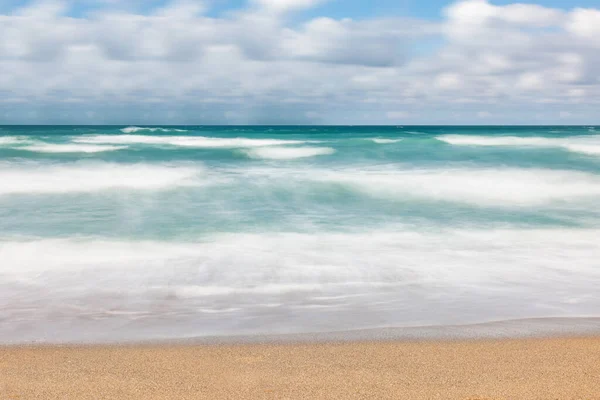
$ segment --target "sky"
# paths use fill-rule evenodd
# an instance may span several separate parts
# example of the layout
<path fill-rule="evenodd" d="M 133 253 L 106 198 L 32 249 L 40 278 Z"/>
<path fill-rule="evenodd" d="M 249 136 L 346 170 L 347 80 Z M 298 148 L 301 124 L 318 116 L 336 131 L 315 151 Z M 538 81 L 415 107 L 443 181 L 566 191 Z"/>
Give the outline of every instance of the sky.
<path fill-rule="evenodd" d="M 0 124 L 372 124 L 395 125 L 428 124 L 562 124 L 600 125 L 600 3 L 596 0 L 540 0 L 526 4 L 503 0 L 177 0 L 0 0 Z"/>

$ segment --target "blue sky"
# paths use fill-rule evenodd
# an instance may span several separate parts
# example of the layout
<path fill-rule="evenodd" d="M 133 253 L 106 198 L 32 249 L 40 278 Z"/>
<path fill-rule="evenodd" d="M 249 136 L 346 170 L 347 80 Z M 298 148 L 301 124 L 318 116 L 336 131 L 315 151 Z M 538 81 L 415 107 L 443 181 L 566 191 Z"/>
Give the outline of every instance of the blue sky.
<path fill-rule="evenodd" d="M 442 10 L 454 2 L 450 0 L 376 0 L 372 1 L 358 0 L 332 0 L 316 7 L 312 10 L 304 13 L 306 17 L 325 15 L 334 18 L 368 18 L 378 16 L 388 16 L 392 15 L 436 19 L 441 18 Z M 527 2 L 521 2 L 566 10 L 576 7 L 587 7 L 591 8 L 598 7 L 598 0 L 578 0 L 574 2 L 569 0 L 538 0 Z M 215 15 L 232 10 L 244 8 L 248 3 L 244 0 L 213 0 L 208 2 L 210 11 Z M 90 10 L 117 3 L 115 2 L 87 1 L 73 1 L 74 5 L 70 11 L 71 15 L 81 16 Z M 140 12 L 145 13 L 151 12 L 154 8 L 168 4 L 169 0 L 147 0 L 138 1 L 139 5 L 135 8 Z M 0 2 L 0 10 L 7 11 L 16 8 L 24 4 L 26 0 L 5 0 Z M 492 3 L 499 5 L 518 3 L 510 0 L 497 0 Z"/>
<path fill-rule="evenodd" d="M 262 123 L 419 124 L 438 123 L 461 124 L 597 124 L 600 95 L 600 5 L 590 0 L 563 1 L 555 0 L 516 3 L 508 0 L 393 0 L 127 0 L 48 0 L 32 1 L 0 0 L 0 123 Z"/>

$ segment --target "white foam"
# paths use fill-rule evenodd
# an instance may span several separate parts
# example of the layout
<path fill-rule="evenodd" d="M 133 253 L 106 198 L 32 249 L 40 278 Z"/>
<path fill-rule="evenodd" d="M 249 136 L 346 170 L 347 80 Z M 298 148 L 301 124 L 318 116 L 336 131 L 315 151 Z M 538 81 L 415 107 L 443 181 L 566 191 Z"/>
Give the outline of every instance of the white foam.
<path fill-rule="evenodd" d="M 21 147 L 19 148 L 21 149 L 33 152 L 50 153 L 95 153 L 120 150 L 126 148 L 126 146 L 100 145 L 71 144 L 70 144 L 37 143 L 33 145 Z"/>
<path fill-rule="evenodd" d="M 600 155 L 600 143 L 596 144 L 565 144 L 564 147 L 570 151 L 580 153 L 591 155 Z"/>
<path fill-rule="evenodd" d="M 29 142 L 28 138 L 24 137 L 16 136 L 0 136 L 0 146 L 4 146 L 6 145 L 10 146 L 13 145 L 17 145 Z"/>
<path fill-rule="evenodd" d="M 50 275 L 69 276 L 66 281 L 56 280 L 55 284 L 69 288 L 73 280 L 81 280 L 81 285 L 105 287 L 108 283 L 129 290 L 140 288 L 150 291 L 171 286 L 187 297 L 251 293 L 273 294 L 329 288 L 420 284 L 437 288 L 445 286 L 458 288 L 470 285 L 502 285 L 511 281 L 528 282 L 552 281 L 556 276 L 577 269 L 578 279 L 600 278 L 597 261 L 600 256 L 600 231 L 583 229 L 539 230 L 459 230 L 449 229 L 431 232 L 407 231 L 401 228 L 387 227 L 382 229 L 357 233 L 333 233 L 323 232 L 311 234 L 279 233 L 230 234 L 215 236 L 203 242 L 112 241 L 93 239 L 54 239 L 0 242 L 0 271 L 4 276 L 38 280 L 42 284 Z M 102 282 L 93 281 L 92 276 L 103 276 Z M 71 290 L 76 291 L 82 287 L 72 286 Z"/>
<path fill-rule="evenodd" d="M 444 135 L 436 137 L 439 140 L 454 145 L 483 146 L 504 146 L 561 148 L 573 152 L 591 155 L 600 155 L 600 136 L 577 136 L 565 138 L 529 137 L 501 136 L 479 136 L 457 135 Z"/>
<path fill-rule="evenodd" d="M 301 144 L 305 143 L 304 141 L 292 140 L 270 139 L 229 138 L 225 138 L 194 136 L 159 136 L 137 135 L 94 135 L 96 136 L 79 137 L 73 140 L 77 143 L 102 144 L 116 144 L 114 145 L 135 144 L 169 145 L 174 146 L 202 148 L 243 148 L 286 145 Z"/>
<path fill-rule="evenodd" d="M 391 144 L 396 143 L 402 141 L 402 139 L 395 139 L 377 138 L 372 138 L 368 140 L 370 140 L 378 144 Z"/>
<path fill-rule="evenodd" d="M 335 330 L 383 326 L 409 326 L 450 324 L 500 319 L 597 313 L 600 303 L 596 291 L 599 283 L 600 231 L 580 229 L 516 230 L 448 230 L 424 232 L 407 231 L 400 227 L 386 226 L 374 231 L 347 233 L 316 232 L 312 234 L 274 233 L 235 234 L 216 236 L 198 242 L 177 242 L 83 239 L 56 239 L 0 241 L 0 307 L 3 311 L 3 322 L 0 326 L 0 340 L 98 340 L 103 334 L 116 340 L 151 338 L 166 331 L 173 337 L 227 334 L 239 334 L 246 329 L 254 329 L 254 333 L 272 333 L 279 330 Z M 275 304 L 274 309 L 264 308 L 264 304 Z M 32 331 L 31 323 L 40 328 Z"/>
<path fill-rule="evenodd" d="M 355 171 L 352 175 L 332 173 L 329 177 L 325 174 L 321 178 L 349 184 L 370 195 L 403 198 L 417 197 L 454 202 L 502 207 L 523 206 L 537 206 L 555 202 L 567 202 L 578 199 L 591 199 L 600 197 L 600 177 L 584 173 L 565 171 L 533 170 L 519 169 L 486 170 L 436 170 L 379 172 Z"/>
<path fill-rule="evenodd" d="M 530 146 L 551 147 L 559 145 L 560 141 L 556 139 L 540 137 L 525 137 L 503 136 L 488 136 L 454 135 L 444 135 L 442 136 L 438 136 L 437 139 L 453 145 L 491 146 Z"/>
<path fill-rule="evenodd" d="M 157 132 L 155 131 L 166 132 L 186 132 L 187 130 L 178 129 L 172 128 L 148 127 L 141 127 L 132 126 L 121 129 L 121 132 L 126 133 L 134 133 L 142 131 Z"/>
<path fill-rule="evenodd" d="M 507 168 L 493 169 L 468 168 L 450 169 L 426 169 L 366 168 L 326 169 L 275 169 L 269 168 L 245 170 L 243 174 L 260 176 L 265 184 L 282 185 L 302 185 L 308 182 L 340 185 L 372 197 L 386 198 L 413 201 L 417 199 L 462 203 L 480 206 L 507 207 L 531 207 L 556 204 L 565 204 L 571 206 L 579 201 L 597 200 L 600 195 L 600 177 L 593 174 L 575 171 Z"/>
<path fill-rule="evenodd" d="M 333 148 L 323 147 L 262 147 L 243 151 L 250 157 L 253 158 L 275 160 L 283 160 L 305 158 L 332 154 L 336 152 Z"/>
<path fill-rule="evenodd" d="M 162 166 L 143 164 L 128 165 L 105 163 L 98 164 L 46 165 L 33 165 L 17 166 L 13 164 L 6 164 L 0 167 L 0 195 L 21 194 L 65 193 L 91 192 L 115 189 L 126 190 L 157 190 L 194 184 L 200 169 L 184 166 Z"/>

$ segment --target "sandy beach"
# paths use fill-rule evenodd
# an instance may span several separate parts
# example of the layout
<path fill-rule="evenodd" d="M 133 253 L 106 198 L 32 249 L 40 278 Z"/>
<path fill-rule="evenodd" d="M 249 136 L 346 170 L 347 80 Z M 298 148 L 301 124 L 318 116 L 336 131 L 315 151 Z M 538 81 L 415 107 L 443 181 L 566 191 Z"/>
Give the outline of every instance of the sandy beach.
<path fill-rule="evenodd" d="M 489 340 L 417 341 L 273 344 L 187 344 L 145 345 L 4 347 L 0 349 L 0 399 L 471 399 L 600 399 L 600 337 L 538 338 Z"/>

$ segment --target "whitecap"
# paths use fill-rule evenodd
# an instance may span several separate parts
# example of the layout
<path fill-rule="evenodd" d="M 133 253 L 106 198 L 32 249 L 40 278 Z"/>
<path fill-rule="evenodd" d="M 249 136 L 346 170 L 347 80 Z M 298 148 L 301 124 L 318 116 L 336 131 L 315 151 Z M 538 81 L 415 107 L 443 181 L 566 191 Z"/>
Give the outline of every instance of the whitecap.
<path fill-rule="evenodd" d="M 548 147 L 559 146 L 561 142 L 554 138 L 536 137 L 495 136 L 482 136 L 460 135 L 444 135 L 436 137 L 439 140 L 454 145 L 488 146 L 533 146 Z"/>
<path fill-rule="evenodd" d="M 132 126 L 120 129 L 121 132 L 129 134 L 130 133 L 134 133 L 142 131 L 157 132 L 157 131 L 162 132 L 187 132 L 187 130 L 180 129 L 174 128 L 149 127 L 143 127 Z"/>
<path fill-rule="evenodd" d="M 319 179 L 342 183 L 353 187 L 371 196 L 399 198 L 422 198 L 486 206 L 505 207 L 525 206 L 531 207 L 558 202 L 567 202 L 579 199 L 583 200 L 597 198 L 600 194 L 600 177 L 582 172 L 515 169 L 488 170 L 484 169 L 458 169 L 454 170 L 375 171 L 355 171 L 350 174 L 337 172 L 323 174 Z"/>
<path fill-rule="evenodd" d="M 125 146 L 99 145 L 71 144 L 63 144 L 41 143 L 20 147 L 20 149 L 33 152 L 48 153 L 95 153 L 120 150 L 128 147 Z"/>
<path fill-rule="evenodd" d="M 560 138 L 534 137 L 496 136 L 481 136 L 459 135 L 444 135 L 436 137 L 439 140 L 454 145 L 479 146 L 506 146 L 552 148 L 561 148 L 573 152 L 591 155 L 600 155 L 600 136 L 579 136 Z"/>
<path fill-rule="evenodd" d="M 443 201 L 481 206 L 502 207 L 532 207 L 564 203 L 572 207 L 576 202 L 597 199 L 600 195 L 600 177 L 590 173 L 571 171 L 536 169 L 504 168 L 493 169 L 469 168 L 442 169 L 434 168 L 429 169 L 371 168 L 359 168 L 321 169 L 314 168 L 304 169 L 284 169 L 260 168 L 241 171 L 248 176 L 259 176 L 264 184 L 279 185 L 304 185 L 310 182 L 331 185 L 339 185 L 362 194 L 373 197 L 412 201 L 419 199 L 434 201 Z"/>
<path fill-rule="evenodd" d="M 380 144 L 391 144 L 400 142 L 403 139 L 396 139 L 378 138 L 371 138 L 367 140 L 369 140 L 375 143 Z"/>
<path fill-rule="evenodd" d="M 7 146 L 18 145 L 22 144 L 29 143 L 29 139 L 27 137 L 17 136 L 0 136 L 0 146 Z"/>
<path fill-rule="evenodd" d="M 600 155 L 600 143 L 598 144 L 565 144 L 564 147 L 570 151 L 584 154 L 593 155 Z"/>
<path fill-rule="evenodd" d="M 345 294 L 355 293 L 351 288 L 380 287 L 418 283 L 434 288 L 447 287 L 461 288 L 469 284 L 499 284 L 512 281 L 529 282 L 555 279 L 562 273 L 570 273 L 573 264 L 581 276 L 600 278 L 597 262 L 600 253 L 599 230 L 565 229 L 558 231 L 551 229 L 507 229 L 493 230 L 471 229 L 444 229 L 436 231 L 408 231 L 398 227 L 388 227 L 374 231 L 342 233 L 318 232 L 311 234 L 287 233 L 241 233 L 216 235 L 205 241 L 184 242 L 83 239 L 45 239 L 0 242 L 0 255 L 4 261 L 0 266 L 3 276 L 47 283 L 49 276 L 66 277 L 53 282 L 65 289 L 76 291 L 86 289 L 104 290 L 106 285 L 135 294 L 134 287 L 152 293 L 162 288 L 172 289 L 183 297 L 216 296 L 235 294 L 280 294 L 338 288 Z M 89 278 L 103 276 L 101 283 Z M 79 280 L 81 285 L 71 285 Z"/>
<path fill-rule="evenodd" d="M 160 136 L 138 135 L 93 135 L 95 136 L 78 137 L 73 140 L 77 143 L 102 144 L 128 144 L 165 145 L 198 148 L 233 148 L 256 147 L 285 145 L 302 144 L 307 142 L 296 140 L 269 139 L 231 138 L 206 137 L 198 136 Z"/>
<path fill-rule="evenodd" d="M 0 195 L 22 194 L 71 193 L 94 192 L 114 189 L 125 190 L 158 190 L 195 184 L 195 179 L 200 172 L 199 168 L 184 166 L 165 166 L 145 164 L 116 164 L 112 163 L 57 165 L 38 164 L 34 165 L 17 165 L 8 163 L 0 167 Z"/>
<path fill-rule="evenodd" d="M 336 152 L 333 148 L 323 147 L 261 147 L 259 148 L 244 150 L 245 154 L 252 158 L 275 160 L 282 160 L 306 158 L 325 155 L 330 155 Z"/>

